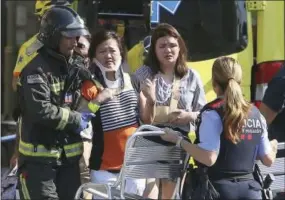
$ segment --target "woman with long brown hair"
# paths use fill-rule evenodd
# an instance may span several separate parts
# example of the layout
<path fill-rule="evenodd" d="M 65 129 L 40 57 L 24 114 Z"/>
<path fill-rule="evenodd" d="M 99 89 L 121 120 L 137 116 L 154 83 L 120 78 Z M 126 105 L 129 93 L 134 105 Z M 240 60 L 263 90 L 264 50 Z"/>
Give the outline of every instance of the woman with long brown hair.
<path fill-rule="evenodd" d="M 159 127 L 167 127 L 180 132 L 186 136 L 189 132 L 194 131 L 194 123 L 200 110 L 206 102 L 205 95 L 202 82 L 197 72 L 187 66 L 187 49 L 184 41 L 178 31 L 171 25 L 163 23 L 158 25 L 154 30 L 151 37 L 151 45 L 147 57 L 145 61 L 145 65 L 138 69 L 134 75 L 133 83 L 140 96 L 140 118 L 143 123 L 148 124 L 152 124 Z M 169 199 L 172 197 L 175 184 L 173 180 L 162 180 L 162 199 Z M 151 195 L 152 192 L 146 191 L 147 196 L 156 198 L 156 194 Z M 158 187 L 148 187 L 149 188 L 155 189 Z"/>
<path fill-rule="evenodd" d="M 219 194 L 221 199 L 261 199 L 261 187 L 259 183 L 254 180 L 253 173 L 254 165 L 256 159 L 260 159 L 264 165 L 269 166 L 274 162 L 277 150 L 277 140 L 269 141 L 268 136 L 266 121 L 257 108 L 246 101 L 243 96 L 241 87 L 242 73 L 242 69 L 239 63 L 235 59 L 228 57 L 221 57 L 214 62 L 212 70 L 212 83 L 214 90 L 217 95 L 217 99 L 209 103 L 202 109 L 197 126 L 197 132 L 198 144 L 192 144 L 188 142 L 171 130 L 166 130 L 166 133 L 162 138 L 167 141 L 175 143 L 186 151 L 197 161 L 199 166 L 208 166 L 208 175 L 210 180 Z"/>

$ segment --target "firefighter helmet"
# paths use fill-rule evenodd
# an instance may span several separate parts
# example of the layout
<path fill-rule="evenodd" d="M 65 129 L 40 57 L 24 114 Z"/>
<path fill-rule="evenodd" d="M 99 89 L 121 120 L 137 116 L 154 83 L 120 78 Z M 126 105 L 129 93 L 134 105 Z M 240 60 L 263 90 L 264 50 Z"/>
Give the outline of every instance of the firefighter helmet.
<path fill-rule="evenodd" d="M 52 7 L 58 5 L 67 6 L 71 6 L 72 0 L 36 0 L 35 7 L 35 15 L 36 15 L 41 18 L 47 10 L 48 10 Z"/>
<path fill-rule="evenodd" d="M 64 6 L 54 6 L 49 10 L 45 13 L 41 21 L 40 30 L 38 36 L 38 38 L 46 47 L 54 49 L 58 48 L 59 42 L 62 36 L 69 37 L 89 36 L 90 34 L 85 25 L 82 19 L 75 11 L 68 7 Z"/>

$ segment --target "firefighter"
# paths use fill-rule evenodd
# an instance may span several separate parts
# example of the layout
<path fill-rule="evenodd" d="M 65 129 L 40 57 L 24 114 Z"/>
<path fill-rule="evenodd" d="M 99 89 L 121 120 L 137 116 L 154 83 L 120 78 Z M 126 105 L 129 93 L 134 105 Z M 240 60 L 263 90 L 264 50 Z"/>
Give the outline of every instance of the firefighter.
<path fill-rule="evenodd" d="M 41 48 L 44 45 L 38 40 L 37 39 L 37 35 L 39 34 L 35 34 L 20 47 L 15 67 L 13 72 L 12 85 L 14 90 L 16 91 L 17 87 L 17 82 L 19 75 L 24 67 L 30 62 L 34 59 L 33 58 L 37 55 L 37 50 Z M 47 10 L 56 5 L 58 5 L 71 6 L 71 5 L 69 1 L 51 0 L 47 0 L 41 1 L 43 0 L 37 0 L 35 6 L 35 14 L 40 21 L 42 17 Z"/>
<path fill-rule="evenodd" d="M 17 90 L 17 86 L 18 78 L 20 74 L 24 67 L 34 59 L 38 53 L 37 54 L 37 50 L 41 48 L 43 45 L 37 38 L 37 34 L 35 34 L 20 47 L 16 64 L 14 68 L 12 80 L 12 87 L 15 92 Z M 56 5 L 70 6 L 71 5 L 69 1 L 49 0 L 41 1 L 43 0 L 37 0 L 35 6 L 35 14 L 40 21 L 42 17 L 47 10 Z M 17 137 L 15 147 L 15 151 L 11 159 L 10 160 L 10 167 L 13 168 L 16 164 L 17 166 L 18 150 L 18 144 L 19 140 L 18 136 L 19 128 L 17 128 Z M 17 105 L 13 113 L 13 117 L 15 121 L 18 121 L 18 118 L 20 114 L 20 110 Z"/>
<path fill-rule="evenodd" d="M 78 37 L 89 34 L 82 20 L 76 12 L 69 8 L 64 6 L 55 6 L 47 11 L 42 19 L 38 39 L 43 45 L 33 59 L 22 71 L 19 78 L 21 83 L 17 88 L 20 100 L 21 114 L 22 119 L 21 124 L 21 131 L 19 145 L 19 188 L 21 199 L 54 199 L 58 198 L 63 199 L 73 199 L 76 191 L 80 184 L 80 179 L 79 160 L 82 155 L 83 146 L 80 132 L 86 128 L 89 121 L 94 114 L 88 113 L 81 113 L 71 110 L 70 106 L 74 100 L 72 95 L 65 93 L 64 83 L 68 72 L 69 66 L 68 61 L 72 55 L 74 48 L 77 44 Z"/>
<path fill-rule="evenodd" d="M 166 130 L 167 134 L 161 136 L 164 140 L 175 143 L 178 147 L 182 148 L 190 154 L 197 162 L 198 184 L 193 185 L 194 188 L 185 188 L 187 191 L 193 189 L 192 199 L 216 199 L 218 196 L 221 199 L 262 199 L 262 185 L 254 178 L 254 168 L 256 159 L 260 159 L 265 166 L 271 166 L 275 160 L 277 151 L 277 140 L 269 141 L 266 122 L 264 118 L 256 107 L 245 101 L 240 85 L 242 78 L 242 68 L 233 58 L 227 57 L 220 57 L 213 63 L 212 74 L 213 86 L 218 98 L 205 106 L 201 111 L 197 126 L 197 138 L 198 144 L 194 144 L 190 143 L 171 130 Z M 212 184 L 205 184 L 205 181 L 211 181 Z M 190 176 L 195 177 L 192 173 Z"/>

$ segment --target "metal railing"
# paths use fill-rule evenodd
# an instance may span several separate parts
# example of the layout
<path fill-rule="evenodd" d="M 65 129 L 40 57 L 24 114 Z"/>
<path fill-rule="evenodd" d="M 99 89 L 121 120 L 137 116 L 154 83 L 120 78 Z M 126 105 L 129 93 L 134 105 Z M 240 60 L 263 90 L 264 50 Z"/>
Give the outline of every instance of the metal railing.
<path fill-rule="evenodd" d="M 9 130 L 8 133 L 5 134 L 5 136 L 1 136 L 1 143 L 5 142 L 9 142 L 15 140 L 16 138 L 16 133 L 9 133 Z M 11 127 L 15 126 L 16 128 L 17 123 L 14 121 L 1 121 L 1 126 L 13 126 Z"/>

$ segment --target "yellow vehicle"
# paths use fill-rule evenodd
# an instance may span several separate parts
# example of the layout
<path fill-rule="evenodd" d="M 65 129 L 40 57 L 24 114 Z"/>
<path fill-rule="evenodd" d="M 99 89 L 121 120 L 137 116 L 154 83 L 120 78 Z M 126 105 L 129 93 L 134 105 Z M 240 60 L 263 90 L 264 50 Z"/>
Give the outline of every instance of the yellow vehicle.
<path fill-rule="evenodd" d="M 100 3 L 88 5 L 88 12 L 81 12 L 80 9 L 85 11 L 84 6 L 79 2 L 79 14 L 83 15 L 91 29 L 94 29 L 99 20 L 107 20 L 114 19 L 123 21 L 124 27 L 124 37 L 128 48 L 137 61 L 132 63 L 142 63 L 143 53 L 141 42 L 145 36 L 149 35 L 149 31 L 145 25 L 146 20 L 152 28 L 158 23 L 166 22 L 175 26 L 179 31 L 185 40 L 189 50 L 189 66 L 197 70 L 201 75 L 208 102 L 215 97 L 211 84 L 211 69 L 213 61 L 220 56 L 230 56 L 236 58 L 241 64 L 243 68 L 243 79 L 242 86 L 244 94 L 248 100 L 255 101 L 257 106 L 262 99 L 268 83 L 276 72 L 280 67 L 285 58 L 284 49 L 284 31 L 285 27 L 284 16 L 285 5 L 284 1 L 264 1 L 260 0 L 256 1 L 213 0 L 209 1 L 196 0 L 186 1 L 150 1 L 148 5 L 142 0 L 122 0 L 112 4 L 110 0 L 105 0 Z M 137 49 L 137 54 L 134 53 L 133 47 Z M 140 66 L 130 66 L 134 69 Z M 144 12 L 147 8 L 151 12 Z M 150 13 L 150 17 L 145 14 Z"/>

